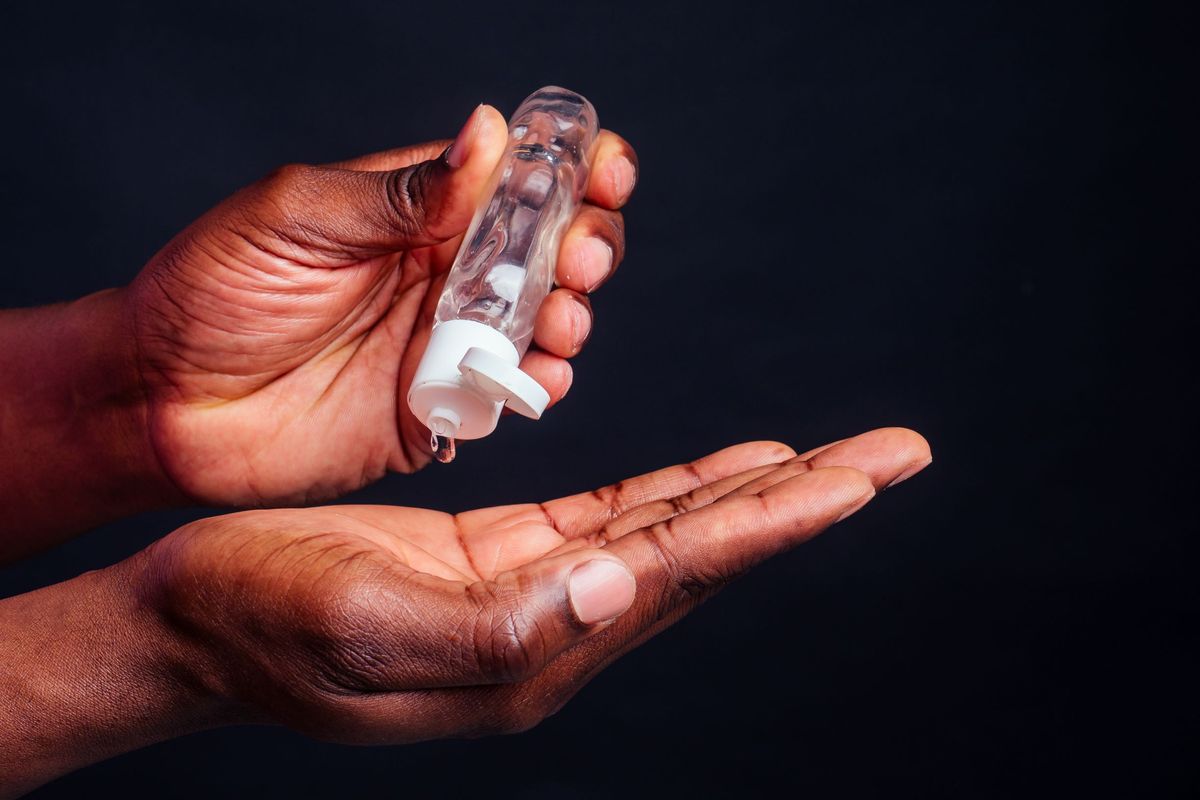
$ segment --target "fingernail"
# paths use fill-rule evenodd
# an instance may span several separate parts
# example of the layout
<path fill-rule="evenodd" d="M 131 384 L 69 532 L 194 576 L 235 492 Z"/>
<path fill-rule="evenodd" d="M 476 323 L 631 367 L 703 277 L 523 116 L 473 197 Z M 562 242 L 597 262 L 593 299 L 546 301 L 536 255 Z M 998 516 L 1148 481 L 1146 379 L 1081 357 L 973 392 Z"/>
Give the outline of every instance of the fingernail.
<path fill-rule="evenodd" d="M 592 314 L 590 308 L 576 296 L 572 295 L 573 302 L 571 328 L 573 349 L 577 352 L 581 349 L 590 336 L 592 325 Z"/>
<path fill-rule="evenodd" d="M 468 157 L 471 145 L 480 124 L 480 110 L 483 104 L 479 104 L 471 114 L 447 151 L 445 157 L 446 164 L 453 169 L 461 167 Z"/>
<path fill-rule="evenodd" d="M 615 168 L 616 173 L 614 189 L 618 199 L 618 205 L 623 205 L 627 201 L 633 190 L 636 183 L 636 168 L 628 158 L 622 156 L 617 161 Z"/>
<path fill-rule="evenodd" d="M 575 615 L 582 624 L 589 625 L 613 619 L 629 608 L 635 598 L 636 580 L 628 568 L 622 563 L 607 559 L 595 559 L 576 567 L 571 573 L 568 580 L 568 594 Z"/>
<path fill-rule="evenodd" d="M 834 523 L 839 523 L 855 513 L 868 503 L 875 495 L 875 491 L 871 490 L 865 494 L 852 505 L 841 513 Z"/>
<path fill-rule="evenodd" d="M 927 459 L 910 465 L 888 484 L 885 488 L 890 488 L 906 480 L 926 468 L 932 461 L 932 459 Z"/>
<path fill-rule="evenodd" d="M 612 248 L 607 242 L 594 237 L 590 237 L 582 242 L 585 249 L 584 257 L 583 278 L 585 289 L 589 294 L 605 281 L 612 269 L 614 257 Z"/>

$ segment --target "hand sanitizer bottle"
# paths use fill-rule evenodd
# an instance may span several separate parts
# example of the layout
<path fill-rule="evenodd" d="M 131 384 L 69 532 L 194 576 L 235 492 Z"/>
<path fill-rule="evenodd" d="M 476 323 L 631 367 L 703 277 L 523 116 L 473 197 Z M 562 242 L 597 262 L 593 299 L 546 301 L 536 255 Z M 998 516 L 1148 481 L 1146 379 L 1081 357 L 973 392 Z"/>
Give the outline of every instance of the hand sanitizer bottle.
<path fill-rule="evenodd" d="M 590 102 L 574 92 L 551 86 L 536 91 L 521 104 L 510 121 L 508 147 L 488 184 L 451 269 L 436 311 L 432 334 L 409 391 L 408 400 L 412 413 L 430 429 L 432 450 L 441 462 L 453 459 L 455 439 L 479 439 L 494 431 L 503 406 L 537 420 L 550 400 L 546 390 L 517 366 L 531 341 L 537 311 L 553 284 L 560 240 L 579 208 L 587 183 L 590 157 L 598 134 L 598 118 Z"/>

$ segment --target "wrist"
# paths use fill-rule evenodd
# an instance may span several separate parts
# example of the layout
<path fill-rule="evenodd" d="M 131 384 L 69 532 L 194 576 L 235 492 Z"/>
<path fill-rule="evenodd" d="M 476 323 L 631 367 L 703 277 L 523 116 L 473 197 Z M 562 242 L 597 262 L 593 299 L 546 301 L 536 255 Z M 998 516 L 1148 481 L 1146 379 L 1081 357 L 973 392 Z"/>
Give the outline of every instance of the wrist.
<path fill-rule="evenodd" d="M 0 504 L 11 511 L 0 527 L 0 562 L 43 548 L 68 535 L 121 516 L 182 501 L 157 460 L 147 424 L 148 412 L 137 369 L 136 353 L 123 290 L 107 290 L 67 303 L 43 308 L 9 311 L 0 314 L 0 377 L 9 388 L 0 399 L 0 435 L 7 445 L 0 457 Z"/>
<path fill-rule="evenodd" d="M 38 591 L 0 601 L 0 779 L 0 797 L 14 796 L 75 769 L 158 741 L 240 720 L 236 709 L 211 690 L 208 676 L 211 663 L 204 652 L 175 635 L 149 597 L 153 595 L 147 557 L 141 554 L 124 562 Z"/>

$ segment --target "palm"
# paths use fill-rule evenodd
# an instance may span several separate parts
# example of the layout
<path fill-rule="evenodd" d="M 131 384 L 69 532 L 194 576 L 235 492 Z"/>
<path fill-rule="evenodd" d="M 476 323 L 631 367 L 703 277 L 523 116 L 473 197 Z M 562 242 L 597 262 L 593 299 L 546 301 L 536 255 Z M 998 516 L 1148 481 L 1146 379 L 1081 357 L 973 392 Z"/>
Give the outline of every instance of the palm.
<path fill-rule="evenodd" d="M 194 541 L 203 547 L 188 552 L 210 581 L 215 574 L 263 586 L 263 597 L 275 594 L 264 587 L 282 584 L 320 597 L 343 589 L 346 584 L 385 569 L 389 574 L 428 580 L 446 592 L 454 593 L 466 585 L 493 580 L 499 574 L 522 567 L 577 546 L 593 543 L 603 521 L 612 520 L 612 505 L 623 501 L 614 493 L 601 502 L 592 493 L 542 504 L 524 504 L 484 508 L 455 515 L 426 509 L 367 505 L 347 505 L 248 512 L 218 520 L 241 520 L 243 524 L 223 524 L 217 536 L 210 531 Z M 607 535 L 616 538 L 624 526 L 609 524 Z M 355 564 L 352 571 L 330 569 L 332 564 Z M 247 564 L 270 566 L 249 574 L 245 572 Z M 248 550 L 257 557 L 247 559 Z"/>
<path fill-rule="evenodd" d="M 256 538 L 255 550 L 286 557 L 276 563 L 285 564 L 299 562 L 305 565 L 302 573 L 262 574 L 270 582 L 280 578 L 321 591 L 321 581 L 331 576 L 328 562 L 351 558 L 360 565 L 370 565 L 364 572 L 384 567 L 392 573 L 422 576 L 461 585 L 491 580 L 500 573 L 527 565 L 563 547 L 569 540 L 548 523 L 536 504 L 489 508 L 457 515 L 429 510 L 383 506 L 349 505 L 296 511 L 258 512 L 271 515 L 267 538 L 257 526 L 240 531 L 238 535 Z M 346 580 L 346 573 L 335 577 L 338 582 Z M 445 585 L 446 591 L 455 591 L 455 585 Z"/>
<path fill-rule="evenodd" d="M 455 515 L 432 511 L 376 506 L 348 506 L 335 512 L 346 520 L 346 533 L 359 539 L 364 554 L 392 561 L 393 566 L 436 578 L 466 584 L 493 579 L 497 575 L 529 564 L 562 547 L 568 540 L 557 528 L 549 524 L 537 505 L 518 505 L 491 508 Z"/>
<path fill-rule="evenodd" d="M 248 245 L 214 260 L 203 247 L 192 248 L 182 257 L 154 267 L 158 281 L 139 295 L 142 356 L 148 365 L 159 431 L 170 445 L 163 454 L 179 483 L 193 496 L 242 506 L 326 499 L 357 488 L 389 471 L 411 471 L 428 461 L 422 428 L 409 412 L 399 388 L 415 368 L 431 323 L 427 316 L 458 240 L 439 247 L 428 247 L 350 264 L 335 270 L 282 258 Z M 175 286 L 189 287 L 187 310 L 175 303 Z"/>

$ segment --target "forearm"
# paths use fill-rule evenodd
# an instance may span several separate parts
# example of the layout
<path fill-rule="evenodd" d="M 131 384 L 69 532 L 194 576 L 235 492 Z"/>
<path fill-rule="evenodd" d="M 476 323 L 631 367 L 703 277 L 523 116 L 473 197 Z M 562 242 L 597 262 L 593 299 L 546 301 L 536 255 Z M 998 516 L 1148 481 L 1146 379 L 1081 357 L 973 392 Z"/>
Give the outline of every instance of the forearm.
<path fill-rule="evenodd" d="M 154 742 L 232 721 L 227 706 L 217 701 L 205 671 L 205 655 L 173 633 L 146 598 L 145 557 L 138 556 L 121 564 L 34 592 L 0 601 L 0 798 L 15 797 L 72 770 Z"/>
<path fill-rule="evenodd" d="M 60 305 L 0 312 L 0 510 L 0 563 L 41 550 L 73 534 L 115 518 L 162 505 L 178 498 L 159 468 L 147 432 L 145 406 L 134 366 L 135 358 L 121 291 L 111 290 Z"/>

